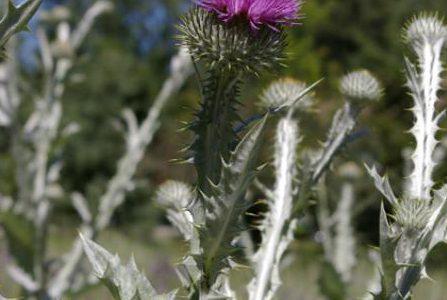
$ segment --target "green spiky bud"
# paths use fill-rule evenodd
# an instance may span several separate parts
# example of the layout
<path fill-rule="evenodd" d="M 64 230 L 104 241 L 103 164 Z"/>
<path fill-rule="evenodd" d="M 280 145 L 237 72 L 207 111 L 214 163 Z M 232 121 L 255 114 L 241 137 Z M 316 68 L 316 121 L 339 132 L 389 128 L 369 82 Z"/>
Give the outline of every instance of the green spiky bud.
<path fill-rule="evenodd" d="M 305 83 L 291 78 L 284 78 L 274 82 L 266 89 L 264 91 L 261 96 L 261 104 L 268 108 L 274 108 L 283 106 L 289 103 L 295 103 L 294 108 L 298 110 L 303 111 L 308 110 L 312 106 L 313 102 L 313 94 L 306 94 L 303 98 L 298 101 L 295 101 L 304 94 L 302 93 L 306 90 L 307 86 Z"/>
<path fill-rule="evenodd" d="M 180 26 L 181 35 L 180 39 L 182 44 L 186 46 L 193 58 L 197 61 L 203 61 L 212 69 L 217 69 L 231 71 L 245 72 L 257 74 L 264 69 L 273 69 L 279 66 L 284 58 L 283 51 L 286 45 L 285 36 L 282 30 L 275 31 L 266 27 L 255 32 L 243 22 L 237 20 L 227 23 L 220 20 L 212 13 L 199 8 L 194 8 L 184 17 Z"/>
<path fill-rule="evenodd" d="M 343 95 L 350 101 L 356 102 L 373 101 L 378 99 L 382 96 L 382 91 L 381 86 L 379 82 L 369 71 L 365 70 L 361 70 L 352 72 L 344 76 L 341 80 L 340 85 L 340 89 Z"/>

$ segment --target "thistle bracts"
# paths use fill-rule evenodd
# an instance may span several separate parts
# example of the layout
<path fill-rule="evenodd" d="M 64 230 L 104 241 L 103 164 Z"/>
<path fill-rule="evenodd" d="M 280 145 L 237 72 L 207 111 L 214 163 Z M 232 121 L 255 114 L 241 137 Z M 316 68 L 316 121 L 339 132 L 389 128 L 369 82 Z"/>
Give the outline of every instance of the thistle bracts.
<path fill-rule="evenodd" d="M 285 46 L 285 37 L 281 30 L 274 31 L 266 27 L 261 28 L 258 32 L 254 32 L 246 25 L 242 19 L 227 23 L 220 21 L 217 15 L 202 8 L 195 7 L 184 18 L 180 27 L 181 33 L 181 42 L 188 50 L 194 61 L 198 64 L 196 69 L 201 86 L 201 106 L 190 126 L 194 134 L 194 140 L 190 148 L 198 176 L 198 188 L 206 194 L 209 188 L 209 181 L 218 184 L 221 171 L 221 158 L 228 160 L 231 151 L 237 143 L 238 138 L 233 130 L 234 124 L 239 121 L 237 110 L 239 104 L 237 100 L 241 83 L 241 77 L 245 74 L 258 74 L 262 71 L 277 68 L 283 58 L 283 50 Z M 204 73 L 199 69 L 205 68 Z"/>
<path fill-rule="evenodd" d="M 303 82 L 290 78 L 283 78 L 274 82 L 265 90 L 261 96 L 261 105 L 269 109 L 290 108 L 294 112 L 299 111 L 303 112 L 311 109 L 313 104 L 313 98 L 311 93 L 309 93 L 309 88 L 313 88 L 315 84 L 309 87 Z"/>
<path fill-rule="evenodd" d="M 440 88 L 441 79 L 440 75 L 443 70 L 441 59 L 441 53 L 447 34 L 447 28 L 436 15 L 421 15 L 410 22 L 404 32 L 404 39 L 410 45 L 417 55 L 417 65 L 415 65 L 408 59 L 406 58 L 407 86 L 414 101 L 414 106 L 412 109 L 415 119 L 415 123 L 411 131 L 416 141 L 416 145 L 412 157 L 414 168 L 409 178 L 410 184 L 410 189 L 407 196 L 416 199 L 430 199 L 430 191 L 433 185 L 432 173 L 435 166 L 433 155 L 437 142 L 435 136 L 438 130 L 438 123 L 444 112 L 436 113 L 436 104 L 438 100 L 437 94 Z"/>
<path fill-rule="evenodd" d="M 404 37 L 416 54 L 418 64 L 414 65 L 409 59 L 405 60 L 406 65 L 407 85 L 415 104 L 412 110 L 416 121 L 411 131 L 416 141 L 416 146 L 412 154 L 413 170 L 404 186 L 402 197 L 396 197 L 387 178 L 379 176 L 375 168 L 368 169 L 377 188 L 390 204 L 392 213 L 389 217 L 382 205 L 380 228 L 380 245 L 382 260 L 382 291 L 375 299 L 410 299 L 411 291 L 421 278 L 427 277 L 425 269 L 425 261 L 429 252 L 438 244 L 445 241 L 447 224 L 447 190 L 445 186 L 440 190 L 433 190 L 433 172 L 435 165 L 433 157 L 437 142 L 435 136 L 438 130 L 438 123 L 444 112 L 436 113 L 437 94 L 440 89 L 442 67 L 441 54 L 444 42 L 447 37 L 447 28 L 436 15 L 424 14 L 413 19 L 406 28 L 404 32 Z"/>
<path fill-rule="evenodd" d="M 239 73 L 244 72 L 258 74 L 264 70 L 270 70 L 279 67 L 284 58 L 283 51 L 286 45 L 284 31 L 280 28 L 276 31 L 264 26 L 260 30 L 255 32 L 247 26 L 242 18 L 236 19 L 229 23 L 225 23 L 218 19 L 216 15 L 201 8 L 196 7 L 191 10 L 183 19 L 179 28 L 181 32 L 180 40 L 182 44 L 186 46 L 194 60 L 198 62 L 205 62 L 208 69 Z"/>

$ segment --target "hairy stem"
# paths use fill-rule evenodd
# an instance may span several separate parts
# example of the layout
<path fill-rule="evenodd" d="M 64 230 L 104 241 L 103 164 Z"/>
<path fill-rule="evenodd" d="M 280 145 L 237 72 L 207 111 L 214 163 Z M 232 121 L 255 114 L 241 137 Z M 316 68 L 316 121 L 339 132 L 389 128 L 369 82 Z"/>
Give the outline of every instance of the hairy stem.
<path fill-rule="evenodd" d="M 289 118 L 285 118 L 280 121 L 277 128 L 277 135 L 275 149 L 275 165 L 276 179 L 275 188 L 273 192 L 274 197 L 269 205 L 270 211 L 266 220 L 265 229 L 265 236 L 256 257 L 256 277 L 252 283 L 254 286 L 249 288 L 251 300 L 258 300 L 271 299 L 278 286 L 275 282 L 279 282 L 279 265 L 284 247 L 280 245 L 289 229 L 292 210 L 293 194 L 293 182 L 296 171 L 296 150 L 298 143 L 298 127 L 295 120 Z"/>
<path fill-rule="evenodd" d="M 201 110 L 197 115 L 197 119 L 192 125 L 192 129 L 196 135 L 192 148 L 194 152 L 194 162 L 196 167 L 198 178 L 198 188 L 207 195 L 209 193 L 210 185 L 210 181 L 216 185 L 221 177 L 222 159 L 227 161 L 234 146 L 237 139 L 233 131 L 233 123 L 238 119 L 234 108 L 237 103 L 235 99 L 238 93 L 238 87 L 240 82 L 238 76 L 221 71 L 213 71 L 203 83 L 202 92 L 203 96 Z"/>

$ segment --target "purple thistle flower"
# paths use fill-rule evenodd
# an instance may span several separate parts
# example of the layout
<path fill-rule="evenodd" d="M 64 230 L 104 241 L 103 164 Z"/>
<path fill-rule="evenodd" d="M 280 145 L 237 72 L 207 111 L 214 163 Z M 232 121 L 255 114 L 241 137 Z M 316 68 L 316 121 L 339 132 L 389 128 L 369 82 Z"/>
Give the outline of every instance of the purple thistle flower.
<path fill-rule="evenodd" d="M 217 14 L 218 18 L 225 22 L 229 22 L 238 16 L 245 16 L 253 29 L 258 30 L 262 25 L 266 25 L 276 31 L 279 24 L 292 25 L 296 24 L 297 16 L 300 6 L 300 0 L 196 0 L 196 3 L 201 7 L 209 11 L 215 12 Z"/>

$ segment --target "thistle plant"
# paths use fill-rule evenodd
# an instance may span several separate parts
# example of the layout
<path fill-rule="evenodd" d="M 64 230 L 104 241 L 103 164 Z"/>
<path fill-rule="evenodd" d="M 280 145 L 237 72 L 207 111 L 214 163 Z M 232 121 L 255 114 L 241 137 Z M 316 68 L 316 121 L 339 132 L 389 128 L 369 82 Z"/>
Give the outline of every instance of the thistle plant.
<path fill-rule="evenodd" d="M 256 173 L 257 164 L 256 159 L 268 114 L 250 129 L 244 137 L 240 138 L 234 128 L 239 119 L 238 112 L 238 96 L 243 77 L 251 74 L 258 75 L 263 71 L 271 71 L 279 66 L 284 57 L 285 35 L 281 25 L 291 25 L 297 17 L 299 4 L 296 0 L 282 1 L 272 1 L 198 1 L 198 8 L 194 8 L 184 19 L 180 27 L 182 34 L 181 41 L 188 49 L 196 65 L 196 71 L 201 87 L 202 100 L 200 109 L 196 114 L 196 118 L 189 127 L 195 135 L 194 141 L 189 149 L 197 172 L 197 199 L 192 203 L 194 224 L 197 229 L 198 244 L 191 248 L 191 254 L 201 272 L 199 279 L 190 283 L 193 296 L 204 299 L 213 295 L 231 296 L 226 287 L 227 273 L 233 264 L 232 259 L 236 250 L 235 241 L 243 229 L 240 218 L 250 206 L 245 194 Z"/>
<path fill-rule="evenodd" d="M 436 136 L 444 112 L 438 113 L 436 109 L 441 80 L 440 76 L 443 70 L 441 55 L 447 36 L 447 28 L 441 19 L 435 14 L 421 14 L 410 21 L 404 30 L 404 39 L 417 56 L 415 65 L 410 59 L 405 58 L 407 86 L 414 101 L 414 106 L 411 110 L 415 119 L 414 125 L 410 131 L 415 140 L 416 144 L 411 156 L 413 167 L 412 171 L 404 185 L 402 195 L 397 198 L 387 177 L 380 177 L 375 168 L 368 168 L 376 186 L 391 207 L 388 215 L 383 204 L 380 219 L 380 245 L 382 265 L 382 292 L 375 297 L 379 299 L 409 299 L 413 288 L 421 278 L 427 277 L 425 263 L 427 256 L 434 247 L 446 239 L 447 213 L 447 191 L 445 185 L 439 189 L 434 188 L 433 172 L 436 166 L 434 155 L 437 143 Z"/>
<path fill-rule="evenodd" d="M 188 51 L 192 58 L 201 93 L 200 107 L 188 128 L 194 133 L 192 145 L 186 149 L 187 161 L 194 163 L 197 175 L 197 181 L 194 187 L 182 182 L 169 181 L 159 187 L 154 200 L 166 208 L 168 218 L 189 244 L 190 249 L 176 269 L 188 299 L 234 299 L 236 295 L 229 285 L 229 272 L 240 263 L 239 254 L 243 243 L 240 239 L 241 234 L 248 229 L 243 219 L 244 215 L 253 204 L 246 195 L 259 170 L 258 156 L 267 122 L 272 115 L 279 116 L 274 153 L 275 184 L 273 190 L 258 182 L 267 199 L 268 209 L 259 228 L 262 233 L 262 241 L 253 257 L 248 257 L 252 262 L 254 276 L 248 288 L 250 299 L 272 299 L 281 282 L 279 278 L 281 258 L 292 238 L 297 219 L 308 205 L 308 199 L 322 175 L 330 165 L 334 157 L 349 140 L 360 112 L 370 102 L 380 98 L 381 90 L 378 81 L 367 71 L 352 72 L 342 80 L 341 90 L 346 100 L 344 106 L 336 113 L 326 141 L 314 156 L 307 151 L 297 151 L 301 136 L 299 128 L 299 117 L 311 107 L 313 102 L 310 92 L 315 86 L 288 79 L 273 83 L 262 96 L 264 110 L 260 116 L 241 122 L 238 111 L 241 104 L 238 98 L 243 79 L 249 75 L 260 76 L 262 72 L 273 71 L 280 66 L 284 58 L 285 37 L 283 26 L 295 24 L 300 5 L 296 0 L 278 1 L 272 0 L 246 1 L 197 1 L 197 5 L 184 17 L 180 26 L 180 42 Z M 82 238 L 84 248 L 98 276 L 109 285 L 116 299 L 143 299 L 143 290 L 151 290 L 152 297 L 171 297 L 176 291 L 166 295 L 157 294 L 146 278 L 143 285 L 132 276 L 138 273 L 132 261 L 127 267 L 119 264 L 119 260 L 103 248 L 86 238 Z"/>
<path fill-rule="evenodd" d="M 190 239 L 190 252 L 185 258 L 179 272 L 191 299 L 206 299 L 214 297 L 230 297 L 234 294 L 228 287 L 227 273 L 234 265 L 234 255 L 237 250 L 236 241 L 243 228 L 240 218 L 251 205 L 244 195 L 254 178 L 257 170 L 257 154 L 261 144 L 268 113 L 249 129 L 241 138 L 235 128 L 240 119 L 238 112 L 240 104 L 238 99 L 243 77 L 250 75 L 258 76 L 265 71 L 273 71 L 279 67 L 284 57 L 285 37 L 283 26 L 294 24 L 300 5 L 296 0 L 278 1 L 274 0 L 262 1 L 197 1 L 197 5 L 184 17 L 180 26 L 180 40 L 182 45 L 186 47 L 193 60 L 201 92 L 201 103 L 193 121 L 188 127 L 194 134 L 194 140 L 187 153 L 196 168 L 197 174 L 197 182 L 194 199 L 187 199 L 189 213 L 186 217 L 178 211 L 179 207 L 174 206 L 175 210 L 169 212 L 170 220 L 176 220 L 175 224 L 188 227 Z M 162 189 L 158 194 L 159 202 L 166 202 L 164 194 Z M 171 197 L 179 196 L 175 193 Z"/>

